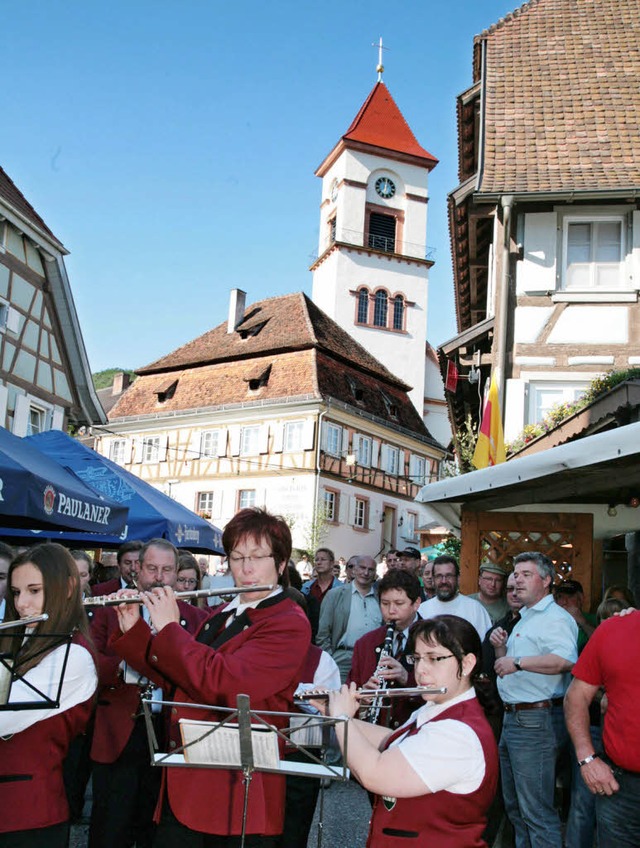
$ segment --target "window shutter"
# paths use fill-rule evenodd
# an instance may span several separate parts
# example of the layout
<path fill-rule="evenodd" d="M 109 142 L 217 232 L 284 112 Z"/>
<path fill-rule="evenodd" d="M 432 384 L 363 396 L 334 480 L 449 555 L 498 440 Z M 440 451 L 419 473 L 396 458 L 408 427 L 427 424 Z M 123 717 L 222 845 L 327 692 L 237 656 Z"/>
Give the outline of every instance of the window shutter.
<path fill-rule="evenodd" d="M 371 466 L 373 468 L 378 468 L 378 460 L 380 444 L 377 440 L 372 440 Z"/>
<path fill-rule="evenodd" d="M 269 424 L 264 424 L 260 427 L 258 445 L 258 449 L 260 454 L 264 454 L 268 453 L 269 428 Z"/>
<path fill-rule="evenodd" d="M 219 518 L 222 514 L 221 510 L 222 506 L 222 494 L 221 490 L 214 490 L 213 494 L 212 505 L 212 518 Z"/>
<path fill-rule="evenodd" d="M 408 521 L 407 510 L 400 510 L 400 517 L 402 520 L 402 525 L 399 529 L 401 537 L 405 539 L 408 538 L 407 534 L 409 530 Z"/>
<path fill-rule="evenodd" d="M 342 433 L 342 446 L 341 448 L 343 455 L 349 452 L 349 431 L 347 428 L 343 428 Z"/>
<path fill-rule="evenodd" d="M 201 451 L 201 445 L 202 435 L 201 431 L 197 430 L 192 432 L 185 457 L 185 461 L 196 461 L 200 459 Z"/>
<path fill-rule="evenodd" d="M 352 441 L 352 453 L 355 454 L 357 460 L 359 452 L 361 435 L 357 433 L 354 433 Z"/>
<path fill-rule="evenodd" d="M 21 437 L 26 436 L 27 431 L 30 405 L 26 395 L 18 395 L 16 399 L 13 422 L 12 432 L 16 435 Z"/>
<path fill-rule="evenodd" d="M 285 424 L 276 424 L 274 426 L 274 430 L 273 453 L 280 453 L 283 451 L 284 429 Z"/>
<path fill-rule="evenodd" d="M 230 449 L 230 456 L 238 456 L 240 453 L 240 446 L 241 432 L 239 427 L 233 427 L 229 429 Z"/>
<path fill-rule="evenodd" d="M 257 507 L 266 507 L 267 492 L 265 488 L 257 488 L 256 490 L 255 503 Z"/>
<path fill-rule="evenodd" d="M 368 505 L 368 524 L 369 530 L 373 531 L 376 529 L 376 525 L 379 524 L 379 520 L 375 514 L 371 500 Z"/>
<path fill-rule="evenodd" d="M 15 308 L 9 307 L 8 309 L 6 325 L 6 329 L 14 334 L 18 334 L 19 330 L 19 324 L 20 314 Z"/>
<path fill-rule="evenodd" d="M 134 442 L 134 463 L 141 463 L 143 454 L 144 442 L 143 437 L 137 437 Z"/>
<path fill-rule="evenodd" d="M 527 213 L 524 217 L 524 231 L 523 260 L 516 263 L 516 289 L 518 294 L 523 294 L 527 292 L 541 292 L 552 291 L 556 289 L 556 276 L 559 271 L 556 254 L 557 246 L 557 212 L 545 212 L 543 213 Z"/>
<path fill-rule="evenodd" d="M 0 385 L 0 426 L 4 427 L 6 423 L 6 419 L 8 396 L 8 389 L 6 385 Z"/>
<path fill-rule="evenodd" d="M 321 433 L 321 440 L 320 449 L 326 452 L 327 446 L 327 442 L 328 422 L 324 421 L 322 424 Z"/>
<path fill-rule="evenodd" d="M 302 436 L 302 448 L 305 450 L 310 450 L 314 448 L 315 421 L 312 417 L 304 422 Z"/>
<path fill-rule="evenodd" d="M 123 461 L 126 464 L 131 464 L 132 460 L 133 447 L 134 443 L 132 439 L 128 438 L 125 439 L 125 443 Z"/>
<path fill-rule="evenodd" d="M 166 436 L 161 436 L 159 440 L 158 455 L 158 462 L 167 462 L 167 452 L 169 439 L 168 435 Z"/>
<path fill-rule="evenodd" d="M 339 523 L 344 524 L 348 523 L 348 513 L 349 497 L 345 493 L 341 492 L 338 496 L 338 513 Z"/>
<path fill-rule="evenodd" d="M 51 425 L 51 429 L 56 430 L 62 430 L 64 425 L 65 409 L 59 406 L 54 406 L 52 416 Z"/>
<path fill-rule="evenodd" d="M 632 243 L 631 248 L 627 247 L 627 257 L 631 256 L 632 267 L 631 265 L 632 282 L 633 288 L 640 289 L 640 211 L 635 210 L 632 214 Z"/>
<path fill-rule="evenodd" d="M 349 496 L 349 503 L 348 522 L 352 527 L 355 523 L 356 503 L 356 498 L 353 496 Z"/>
<path fill-rule="evenodd" d="M 219 458 L 226 456 L 227 450 L 227 429 L 222 427 L 219 431 L 218 441 L 218 445 L 217 454 Z"/>

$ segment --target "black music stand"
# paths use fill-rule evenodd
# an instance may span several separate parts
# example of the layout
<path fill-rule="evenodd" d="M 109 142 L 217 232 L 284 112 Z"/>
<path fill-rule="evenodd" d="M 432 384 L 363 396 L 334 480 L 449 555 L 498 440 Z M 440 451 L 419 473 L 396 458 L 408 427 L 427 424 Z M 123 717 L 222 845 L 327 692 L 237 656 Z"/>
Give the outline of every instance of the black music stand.
<path fill-rule="evenodd" d="M 68 662 L 72 638 L 72 634 L 40 634 L 33 632 L 26 632 L 23 637 L 31 639 L 56 638 L 60 640 L 58 647 L 65 646 L 65 651 L 60 672 L 60 678 L 57 682 L 56 690 L 52 695 L 48 695 L 25 678 L 26 672 L 20 672 L 20 663 L 15 663 L 13 655 L 6 653 L 0 654 L 0 711 L 50 709 L 59 708 L 63 683 Z M 12 685 L 18 681 L 22 682 L 25 686 L 39 697 L 37 700 L 9 702 Z M 52 650 L 50 646 L 34 655 L 44 655 Z M 16 626 L 21 626 L 21 621 L 16 621 Z"/>
<path fill-rule="evenodd" d="M 314 723 L 321 728 L 324 743 L 331 727 L 341 723 L 345 725 L 343 766 L 331 766 L 305 746 L 291 738 L 299 728 L 278 729 L 268 722 L 270 717 L 299 717 L 300 713 L 251 710 L 249 695 L 239 694 L 237 698 L 237 708 L 231 708 L 172 701 L 159 701 L 143 697 L 142 703 L 151 757 L 151 765 L 156 766 L 187 768 L 201 768 L 241 770 L 243 774 L 244 794 L 243 816 L 241 834 L 241 846 L 245 845 L 246 823 L 250 785 L 253 773 L 257 771 L 312 778 L 325 778 L 346 783 L 350 775 L 346 765 L 348 725 L 346 717 L 308 716 L 307 727 Z M 196 708 L 224 714 L 222 721 L 186 723 L 193 727 L 201 725 L 200 735 L 176 748 L 170 753 L 160 753 L 152 719 L 152 707 L 154 703 L 172 707 Z M 232 756 L 225 757 L 225 761 L 188 761 L 189 748 L 212 739 L 215 733 L 221 733 L 227 731 L 227 739 L 234 742 Z M 282 759 L 276 754 L 277 762 L 263 756 L 264 748 L 263 743 L 277 747 L 277 739 L 281 739 L 288 745 L 306 756 L 306 762 L 293 762 Z M 232 737 L 237 736 L 237 745 Z M 231 753 L 228 747 L 224 753 Z M 256 743 L 260 747 L 254 751 Z"/>

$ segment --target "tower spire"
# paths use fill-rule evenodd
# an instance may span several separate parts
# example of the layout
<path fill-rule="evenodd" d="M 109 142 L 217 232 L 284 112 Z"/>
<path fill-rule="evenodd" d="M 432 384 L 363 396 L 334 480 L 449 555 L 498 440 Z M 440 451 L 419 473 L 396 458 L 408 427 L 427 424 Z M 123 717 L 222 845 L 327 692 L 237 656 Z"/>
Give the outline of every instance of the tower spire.
<path fill-rule="evenodd" d="M 378 43 L 372 43 L 372 46 L 378 48 L 378 63 L 376 69 L 378 76 L 378 82 L 382 82 L 382 75 L 384 71 L 383 60 L 383 50 L 387 50 L 390 48 L 384 47 L 382 37 L 380 37 Z"/>

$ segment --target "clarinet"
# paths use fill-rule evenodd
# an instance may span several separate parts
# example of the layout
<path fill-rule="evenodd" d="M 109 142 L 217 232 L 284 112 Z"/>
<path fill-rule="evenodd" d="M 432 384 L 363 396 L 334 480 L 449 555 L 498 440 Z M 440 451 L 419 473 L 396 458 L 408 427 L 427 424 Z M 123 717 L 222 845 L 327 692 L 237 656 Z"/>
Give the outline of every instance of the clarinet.
<path fill-rule="evenodd" d="M 372 701 L 366 712 L 365 720 L 369 723 L 376 724 L 378 720 L 383 703 L 384 696 L 389 682 L 384 678 L 379 678 L 380 682 L 379 688 L 375 697 Z M 383 668 L 382 661 L 392 655 L 392 649 L 395 630 L 395 623 L 391 622 L 387 627 L 385 637 L 374 676 L 378 677 Z"/>

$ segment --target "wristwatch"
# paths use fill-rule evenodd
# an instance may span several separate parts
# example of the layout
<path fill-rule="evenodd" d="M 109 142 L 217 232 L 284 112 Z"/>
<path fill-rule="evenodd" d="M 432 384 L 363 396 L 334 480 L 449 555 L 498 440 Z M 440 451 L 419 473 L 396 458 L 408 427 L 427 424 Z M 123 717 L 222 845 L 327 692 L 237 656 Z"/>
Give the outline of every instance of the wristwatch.
<path fill-rule="evenodd" d="M 593 753 L 584 759 L 578 761 L 578 766 L 581 767 L 588 764 L 598 758 L 599 756 L 597 753 Z"/>
<path fill-rule="evenodd" d="M 514 659 L 514 665 L 516 669 L 516 670 L 521 671 L 523 670 L 521 664 L 521 659 L 522 658 L 518 657 Z"/>

